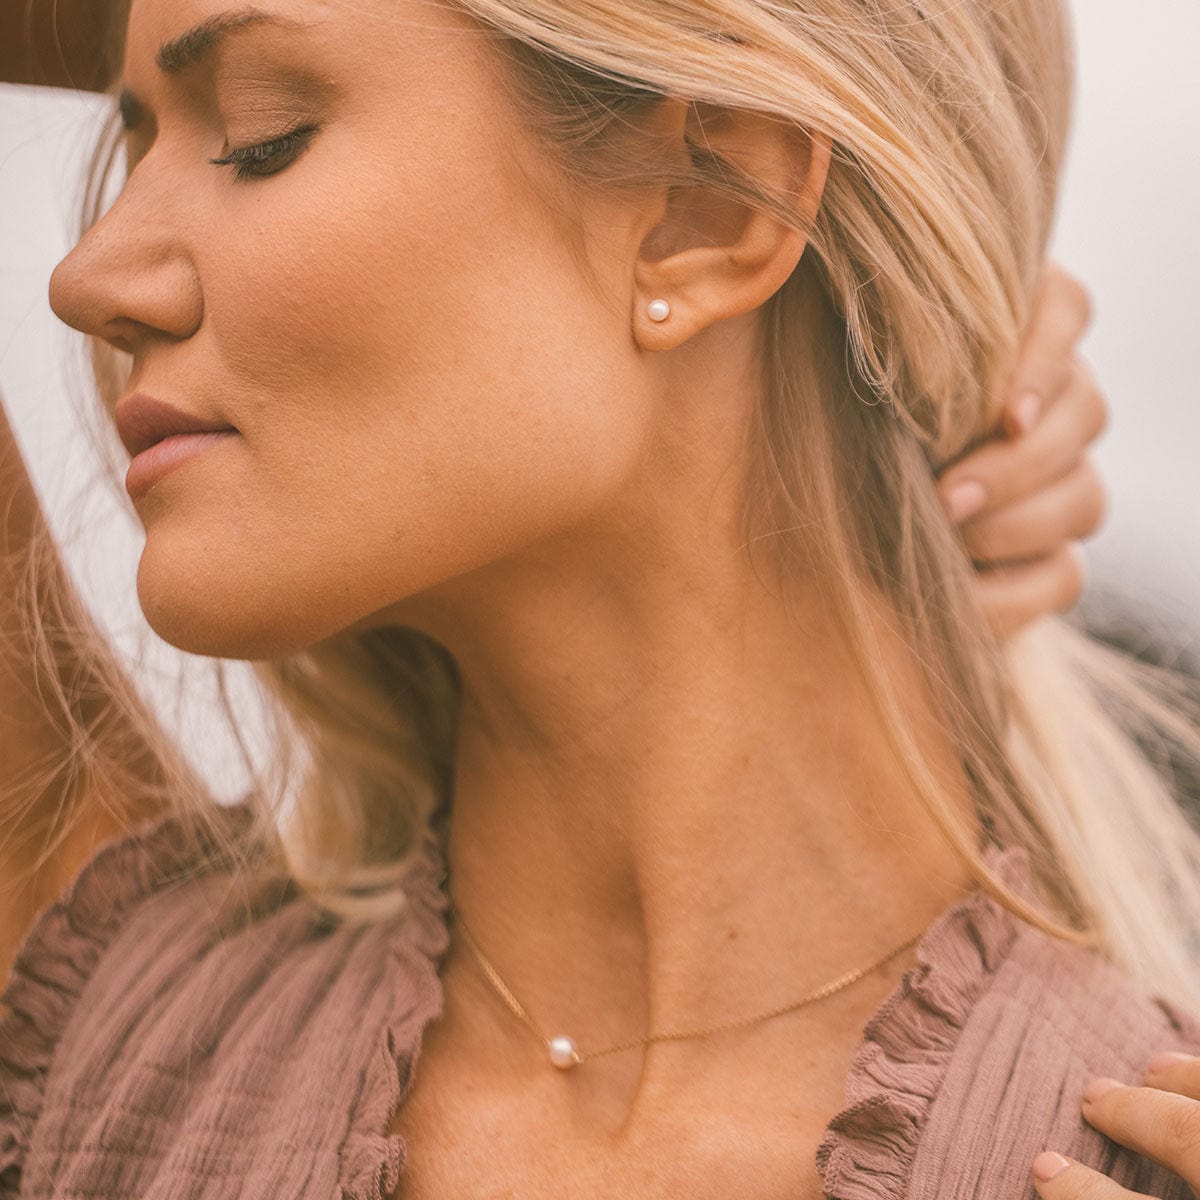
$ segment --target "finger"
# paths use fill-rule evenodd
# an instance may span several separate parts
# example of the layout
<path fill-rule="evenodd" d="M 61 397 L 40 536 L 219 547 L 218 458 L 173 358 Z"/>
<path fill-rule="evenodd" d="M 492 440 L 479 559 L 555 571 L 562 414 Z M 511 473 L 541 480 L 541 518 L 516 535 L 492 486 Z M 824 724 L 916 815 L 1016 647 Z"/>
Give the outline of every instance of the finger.
<path fill-rule="evenodd" d="M 1062 477 L 1078 462 L 1085 448 L 1107 428 L 1109 415 L 1107 402 L 1086 362 L 1077 358 L 1071 366 L 1070 386 L 1030 433 L 1014 440 L 992 438 L 949 467 L 940 475 L 937 488 L 953 519 L 960 522 L 1007 505 Z M 972 509 L 969 505 L 974 493 L 963 485 L 973 485 L 982 492 Z"/>
<path fill-rule="evenodd" d="M 1051 262 L 1044 269 L 1034 297 L 1031 314 L 1019 351 L 1005 416 L 1006 429 L 1010 436 L 1028 431 L 1031 426 L 1025 414 L 1032 408 L 1033 421 L 1060 396 L 1067 382 L 1070 362 L 1077 343 L 1092 322 L 1093 308 L 1090 294 L 1081 281 L 1063 269 L 1059 264 Z"/>
<path fill-rule="evenodd" d="M 1200 1058 L 1176 1052 L 1168 1051 L 1150 1060 L 1143 1078 L 1146 1085 L 1160 1090 L 1171 1091 L 1200 1101 Z"/>
<path fill-rule="evenodd" d="M 1102 523 L 1106 512 L 1107 496 L 1100 476 L 1090 459 L 1085 458 L 1081 464 L 1062 478 L 1026 499 L 967 522 L 960 530 L 966 549 L 977 563 L 1013 563 L 1053 553 L 1062 543 L 1081 540 L 1092 535 Z"/>
<path fill-rule="evenodd" d="M 1092 1081 L 1084 1092 L 1081 1115 L 1093 1126 L 1114 1140 L 1164 1165 L 1183 1178 L 1195 1192 L 1200 1186 L 1200 1102 L 1189 1097 L 1150 1087 L 1129 1086 L 1117 1084 L 1094 1100 L 1088 1098 L 1098 1081 Z"/>
<path fill-rule="evenodd" d="M 993 632 L 1001 639 L 1012 636 L 1041 616 L 1069 611 L 1079 601 L 1086 586 L 1088 572 L 1082 549 L 1074 542 L 1059 547 L 1053 554 L 1027 563 L 986 569 L 975 576 L 977 595 Z"/>
<path fill-rule="evenodd" d="M 1136 1200 L 1146 1200 L 1142 1195 L 1123 1187 L 1107 1176 L 1054 1151 L 1044 1151 L 1033 1159 L 1032 1172 L 1033 1182 L 1038 1195 L 1048 1200 Z"/>

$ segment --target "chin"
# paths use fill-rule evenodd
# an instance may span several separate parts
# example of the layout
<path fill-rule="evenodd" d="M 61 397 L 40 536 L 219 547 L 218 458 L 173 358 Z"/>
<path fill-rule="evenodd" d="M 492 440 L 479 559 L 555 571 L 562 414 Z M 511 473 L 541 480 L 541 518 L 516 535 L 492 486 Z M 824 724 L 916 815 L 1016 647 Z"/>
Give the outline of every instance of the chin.
<path fill-rule="evenodd" d="M 137 585 L 138 602 L 148 623 L 160 638 L 183 652 L 204 656 L 252 661 L 278 658 L 299 652 L 319 640 L 320 633 L 296 626 L 296 612 L 263 603 L 270 597 L 279 594 L 262 575 L 238 581 L 232 573 L 223 577 L 211 570 L 201 579 L 193 567 L 176 572 L 165 569 L 165 564 L 144 553 L 138 570 Z"/>
<path fill-rule="evenodd" d="M 210 657 L 251 661 L 283 657 L 304 647 L 281 636 L 280 631 L 252 623 L 235 624 L 226 620 L 221 612 L 192 603 L 177 602 L 176 598 L 158 596 L 146 599 L 139 591 L 139 600 L 147 622 L 157 635 L 169 644 L 186 653 Z"/>

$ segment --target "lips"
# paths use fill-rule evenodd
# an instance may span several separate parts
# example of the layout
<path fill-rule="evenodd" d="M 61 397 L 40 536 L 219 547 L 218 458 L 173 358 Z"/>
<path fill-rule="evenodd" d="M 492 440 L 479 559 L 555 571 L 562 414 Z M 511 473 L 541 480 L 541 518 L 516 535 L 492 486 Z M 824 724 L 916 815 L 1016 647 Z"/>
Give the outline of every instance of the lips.
<path fill-rule="evenodd" d="M 234 429 L 227 422 L 205 419 L 183 411 L 164 401 L 156 399 L 144 393 L 135 393 L 117 402 L 114 414 L 118 435 L 132 458 L 166 438 L 176 434 L 209 432 Z"/>

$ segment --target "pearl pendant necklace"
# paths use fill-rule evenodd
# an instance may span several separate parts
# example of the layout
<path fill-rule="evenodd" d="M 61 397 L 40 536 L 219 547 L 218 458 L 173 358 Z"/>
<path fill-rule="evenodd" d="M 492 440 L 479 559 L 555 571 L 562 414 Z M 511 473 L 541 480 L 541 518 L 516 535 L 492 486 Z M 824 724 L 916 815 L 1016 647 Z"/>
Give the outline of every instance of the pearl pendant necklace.
<path fill-rule="evenodd" d="M 560 1035 L 549 1040 L 548 1045 L 551 1062 L 557 1067 L 564 1070 L 569 1069 L 583 1061 L 577 1050 L 573 1039 L 564 1035 Z"/>
<path fill-rule="evenodd" d="M 748 1026 L 791 1011 L 825 997 L 851 984 L 884 964 L 918 941 L 925 934 L 923 930 L 868 966 L 848 973 L 793 1003 L 779 1007 L 753 1017 L 735 1020 L 702 1029 L 651 1035 L 583 1055 L 571 1037 L 561 1034 L 549 1039 L 541 1032 L 477 945 L 456 905 L 450 900 L 450 912 L 457 921 L 469 946 L 488 978 L 509 1007 L 533 1032 L 547 1049 L 552 1065 L 561 1070 L 568 1070 L 590 1059 L 658 1041 L 688 1039 Z"/>

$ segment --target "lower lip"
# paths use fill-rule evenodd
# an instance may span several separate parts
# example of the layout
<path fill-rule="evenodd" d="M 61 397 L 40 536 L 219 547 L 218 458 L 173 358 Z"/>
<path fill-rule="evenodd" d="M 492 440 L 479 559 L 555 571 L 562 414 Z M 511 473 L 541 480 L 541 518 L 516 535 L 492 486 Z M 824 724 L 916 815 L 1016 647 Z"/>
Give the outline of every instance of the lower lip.
<path fill-rule="evenodd" d="M 130 462 L 125 479 L 126 490 L 131 498 L 136 498 L 145 492 L 167 472 L 174 467 L 211 447 L 237 435 L 237 430 L 230 429 L 171 435 L 136 455 Z"/>

